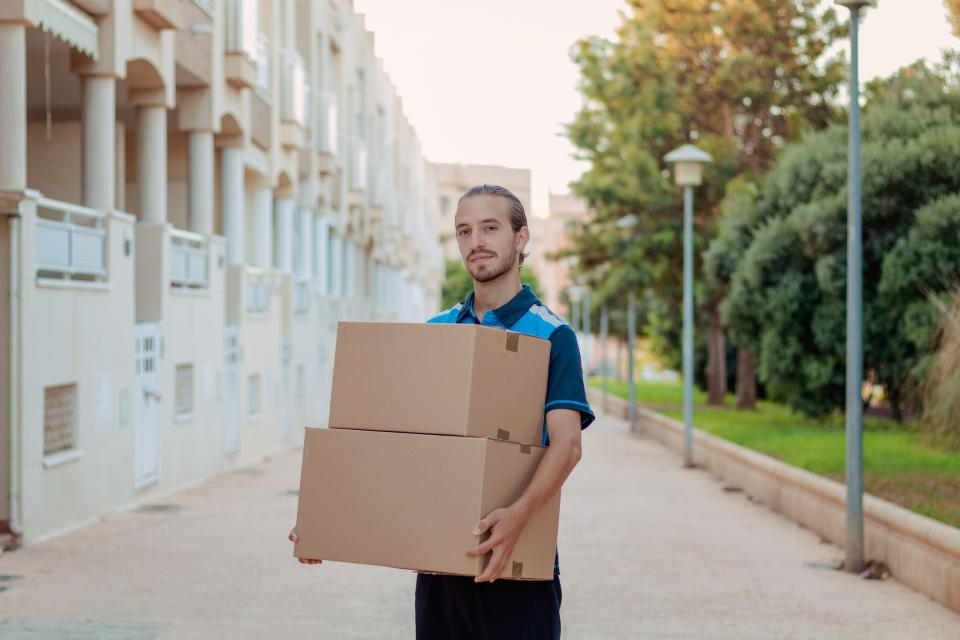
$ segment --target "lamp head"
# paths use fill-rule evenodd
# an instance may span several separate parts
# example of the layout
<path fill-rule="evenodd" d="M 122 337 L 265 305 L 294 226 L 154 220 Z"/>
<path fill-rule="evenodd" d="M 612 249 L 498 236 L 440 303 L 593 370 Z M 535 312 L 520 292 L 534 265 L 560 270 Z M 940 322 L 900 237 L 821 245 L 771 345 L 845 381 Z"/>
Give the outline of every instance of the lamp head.
<path fill-rule="evenodd" d="M 877 0 L 835 0 L 835 3 L 841 5 L 845 6 L 850 9 L 861 8 L 866 6 L 873 7 L 877 7 Z"/>
<path fill-rule="evenodd" d="M 712 156 L 691 144 L 686 144 L 670 152 L 664 156 L 664 160 L 675 164 L 675 173 L 677 184 L 683 186 L 695 186 L 702 183 L 702 164 L 714 161 Z"/>

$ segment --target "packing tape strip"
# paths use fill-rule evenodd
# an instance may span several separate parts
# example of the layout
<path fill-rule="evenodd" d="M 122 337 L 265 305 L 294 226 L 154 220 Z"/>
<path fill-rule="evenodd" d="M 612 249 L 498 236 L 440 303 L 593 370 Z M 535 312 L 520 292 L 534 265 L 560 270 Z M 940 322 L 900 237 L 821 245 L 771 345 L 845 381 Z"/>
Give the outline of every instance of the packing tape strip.
<path fill-rule="evenodd" d="M 519 344 L 519 333 L 513 332 L 508 332 L 506 340 L 506 350 L 513 352 L 518 352 Z"/>
<path fill-rule="evenodd" d="M 497 433 L 497 439 L 502 440 L 510 440 L 510 432 L 507 430 L 498 428 Z"/>
<path fill-rule="evenodd" d="M 523 571 L 523 563 L 521 562 L 513 561 L 512 566 L 512 578 L 518 578 L 522 577 Z"/>
<path fill-rule="evenodd" d="M 531 452 L 531 445 L 529 444 L 522 444 L 521 447 L 521 453 L 524 454 L 530 454 Z"/>

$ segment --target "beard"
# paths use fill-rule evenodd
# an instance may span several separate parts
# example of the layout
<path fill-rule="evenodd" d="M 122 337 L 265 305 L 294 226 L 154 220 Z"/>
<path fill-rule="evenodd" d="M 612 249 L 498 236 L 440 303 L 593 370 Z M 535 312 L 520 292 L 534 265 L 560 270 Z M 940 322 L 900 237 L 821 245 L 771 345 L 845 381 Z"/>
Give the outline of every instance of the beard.
<path fill-rule="evenodd" d="M 516 266 L 518 253 L 517 249 L 514 247 L 509 255 L 504 260 L 497 260 L 495 253 L 491 264 L 472 265 L 468 259 L 466 262 L 467 269 L 471 276 L 476 282 L 483 283 L 489 282 L 502 276 Z"/>

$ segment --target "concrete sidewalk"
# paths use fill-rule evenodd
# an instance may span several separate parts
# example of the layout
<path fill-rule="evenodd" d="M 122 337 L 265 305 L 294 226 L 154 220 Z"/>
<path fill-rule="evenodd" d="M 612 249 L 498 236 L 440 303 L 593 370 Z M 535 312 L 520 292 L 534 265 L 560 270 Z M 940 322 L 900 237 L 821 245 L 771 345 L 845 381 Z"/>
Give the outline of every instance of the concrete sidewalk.
<path fill-rule="evenodd" d="M 872 638 L 950 639 L 960 637 L 960 616 L 893 581 L 865 581 L 844 573 L 807 566 L 841 559 L 843 551 L 734 491 L 730 492 L 702 471 L 683 469 L 679 459 L 656 442 L 628 434 L 624 422 L 606 416 L 585 432 L 584 459 L 564 490 L 559 542 L 564 595 L 565 638 Z M 84 529 L 0 557 L 0 574 L 18 576 L 0 582 L 0 638 L 96 638 L 100 639 L 261 638 L 300 635 L 312 638 L 413 638 L 413 574 L 406 571 L 332 563 L 316 567 L 299 566 L 285 537 L 295 517 L 300 453 L 290 452 L 166 498 L 154 509 L 118 513 Z M 57 619 L 69 622 L 25 622 L 20 619 Z"/>

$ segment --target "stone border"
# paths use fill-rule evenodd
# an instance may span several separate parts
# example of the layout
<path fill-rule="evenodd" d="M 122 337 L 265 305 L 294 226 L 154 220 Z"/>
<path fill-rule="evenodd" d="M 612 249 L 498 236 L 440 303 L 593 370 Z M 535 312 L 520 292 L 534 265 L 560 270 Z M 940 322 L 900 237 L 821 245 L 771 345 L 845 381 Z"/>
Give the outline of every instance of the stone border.
<path fill-rule="evenodd" d="M 793 466 L 694 428 L 693 441 L 693 461 L 751 496 L 842 547 L 844 543 L 846 520 L 845 502 L 846 490 L 845 485 Z M 960 530 L 865 493 L 864 500 L 865 559 L 883 562 L 900 582 L 934 599 L 955 611 L 960 612 Z M 683 423 L 638 406 L 635 430 L 652 436 L 677 453 L 683 452 Z M 628 418 L 628 402 L 608 394 L 606 410 L 609 414 L 624 419 Z M 603 407 L 603 394 L 599 389 L 588 387 L 587 396 L 593 407 Z"/>

